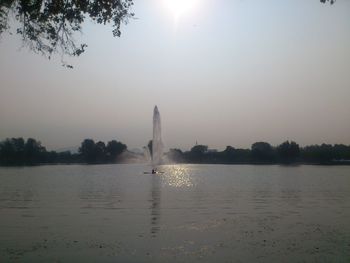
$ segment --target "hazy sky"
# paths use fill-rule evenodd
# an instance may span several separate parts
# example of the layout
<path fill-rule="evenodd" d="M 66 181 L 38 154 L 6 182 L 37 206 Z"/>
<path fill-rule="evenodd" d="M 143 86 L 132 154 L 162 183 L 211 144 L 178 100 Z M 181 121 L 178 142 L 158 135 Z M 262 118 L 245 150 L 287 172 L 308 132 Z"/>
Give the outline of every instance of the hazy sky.
<path fill-rule="evenodd" d="M 174 15 L 165 5 L 163 0 L 136 0 L 134 10 L 137 18 L 122 28 L 122 37 L 113 39 L 110 27 L 88 23 L 84 26 L 82 40 L 88 42 L 89 48 L 80 58 L 67 60 L 76 67 L 72 70 L 62 68 L 59 58 L 50 61 L 21 47 L 18 37 L 3 35 L 0 44 L 0 140 L 9 137 L 35 137 L 50 149 L 78 146 L 85 137 L 104 141 L 115 139 L 122 141 L 130 148 L 145 146 L 152 135 L 152 115 L 154 105 L 158 105 L 162 119 L 163 139 L 167 148 L 189 149 L 197 141 L 212 148 L 222 149 L 227 145 L 238 147 L 248 147 L 256 141 L 267 141 L 275 145 L 287 140 L 294 140 L 302 145 L 327 142 L 350 144 L 350 0 L 339 0 L 333 5 L 325 5 L 316 0 L 198 0 L 193 7 L 174 22 Z"/>

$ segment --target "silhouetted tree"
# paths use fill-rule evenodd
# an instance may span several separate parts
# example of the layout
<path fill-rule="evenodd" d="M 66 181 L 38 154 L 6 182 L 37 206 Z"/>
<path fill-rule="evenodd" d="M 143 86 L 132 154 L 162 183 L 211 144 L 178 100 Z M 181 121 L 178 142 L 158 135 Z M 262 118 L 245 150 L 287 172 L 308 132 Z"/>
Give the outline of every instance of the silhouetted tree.
<path fill-rule="evenodd" d="M 237 156 L 236 161 L 239 163 L 249 163 L 251 160 L 251 150 L 249 149 L 236 149 L 236 154 Z"/>
<path fill-rule="evenodd" d="M 120 142 L 113 140 L 109 142 L 105 147 L 105 143 L 100 141 L 96 143 L 91 139 L 85 139 L 82 143 L 79 151 L 84 161 L 91 164 L 96 163 L 115 163 L 117 156 L 127 149 L 126 145 Z"/>
<path fill-rule="evenodd" d="M 350 146 L 348 146 L 341 144 L 337 144 L 333 146 L 333 158 L 337 160 L 350 160 Z"/>
<path fill-rule="evenodd" d="M 278 156 L 281 162 L 286 163 L 290 163 L 295 162 L 298 157 L 299 157 L 300 153 L 299 145 L 293 141 L 292 140 L 290 144 L 289 141 L 285 141 L 285 142 L 278 146 L 277 149 Z"/>
<path fill-rule="evenodd" d="M 133 0 L 74 0 L 70 1 L 58 0 L 0 0 L 0 34 L 11 28 L 8 22 L 10 16 L 16 20 L 18 26 L 16 32 L 21 35 L 23 41 L 29 48 L 35 52 L 40 53 L 50 58 L 53 53 L 61 53 L 62 55 L 79 56 L 84 51 L 87 46 L 85 43 L 77 44 L 74 39 L 74 34 L 81 31 L 82 25 L 87 18 L 100 24 L 112 23 L 113 27 L 113 36 L 121 36 L 120 27 L 122 22 L 127 22 L 128 19 L 134 15 L 129 11 L 133 4 Z"/>
<path fill-rule="evenodd" d="M 231 146 L 227 146 L 225 150 L 222 153 L 222 160 L 226 163 L 249 163 L 251 158 L 251 151 L 248 149 L 235 149 L 235 148 Z"/>
<path fill-rule="evenodd" d="M 12 143 L 10 139 L 7 139 L 1 143 L 0 154 L 1 159 L 1 163 L 5 165 L 9 165 L 13 164 L 15 153 L 14 145 Z"/>
<path fill-rule="evenodd" d="M 208 146 L 204 145 L 196 145 L 192 147 L 190 151 L 191 153 L 199 155 L 202 155 L 208 151 Z"/>
<path fill-rule="evenodd" d="M 94 162 L 97 163 L 103 163 L 107 162 L 107 153 L 105 143 L 101 141 L 100 141 L 95 144 L 94 152 L 95 150 L 95 158 Z"/>
<path fill-rule="evenodd" d="M 40 142 L 32 138 L 28 138 L 26 142 L 24 148 L 24 154 L 26 162 L 26 163 L 31 165 L 36 164 L 43 162 L 45 158 L 44 158 L 46 151 L 45 147 L 42 146 Z"/>
<path fill-rule="evenodd" d="M 179 149 L 170 149 L 168 153 L 167 154 L 168 158 L 172 161 L 177 162 L 183 162 L 184 160 L 183 152 Z"/>
<path fill-rule="evenodd" d="M 94 140 L 90 139 L 86 139 L 81 143 L 81 147 L 79 148 L 79 152 L 81 155 L 84 161 L 88 163 L 95 163 L 96 161 L 95 143 Z"/>
<path fill-rule="evenodd" d="M 95 143 L 92 139 L 87 139 L 83 141 L 79 150 L 79 154 L 73 154 L 69 151 L 60 152 L 50 151 L 49 152 L 42 146 L 40 142 L 30 138 L 25 142 L 23 138 L 11 138 L 0 141 L 0 165 L 32 165 L 48 163 L 79 163 L 83 162 L 88 163 L 113 163 L 116 161 L 116 157 L 126 149 L 126 145 L 114 140 L 110 141 L 106 147 L 104 142 Z"/>
<path fill-rule="evenodd" d="M 302 149 L 302 155 L 303 159 L 307 162 L 326 164 L 330 163 L 334 158 L 335 160 L 335 155 L 333 150 L 333 146 L 328 144 L 323 144 L 321 145 L 316 145 L 308 146 Z"/>
<path fill-rule="evenodd" d="M 51 151 L 53 152 L 49 152 L 47 155 L 50 159 L 51 157 L 53 161 L 49 161 L 49 163 L 56 163 L 65 164 L 74 163 L 78 163 L 82 162 L 81 158 L 78 157 L 81 157 L 77 154 L 73 154 L 69 151 L 65 151 L 57 153 L 58 152 Z"/>
<path fill-rule="evenodd" d="M 194 146 L 193 146 L 188 154 L 191 161 L 196 163 L 199 162 L 203 162 L 205 155 L 208 151 L 208 146 L 204 145 L 196 145 Z"/>
<path fill-rule="evenodd" d="M 231 146 L 227 146 L 225 150 L 223 152 L 222 158 L 223 158 L 225 162 L 231 163 L 235 162 L 235 160 L 237 156 L 236 157 L 236 152 L 235 148 Z"/>
<path fill-rule="evenodd" d="M 23 138 L 13 138 L 11 139 L 14 149 L 14 158 L 16 161 L 16 163 L 24 163 L 25 161 L 25 142 Z"/>
<path fill-rule="evenodd" d="M 51 163 L 57 163 L 58 155 L 59 154 L 55 151 L 50 151 L 45 153 L 45 158 L 44 163 L 50 164 Z"/>
<path fill-rule="evenodd" d="M 34 139 L 30 138 L 25 142 L 23 138 L 13 138 L 11 139 L 6 139 L 0 143 L 0 163 L 6 165 L 22 165 L 26 164 L 31 165 L 37 164 L 45 162 L 46 149 L 42 146 L 40 142 Z"/>
<path fill-rule="evenodd" d="M 275 157 L 274 150 L 270 144 L 266 142 L 255 142 L 251 147 L 251 151 L 253 162 L 262 163 L 268 163 L 273 162 Z"/>
<path fill-rule="evenodd" d="M 124 152 L 127 148 L 128 147 L 124 144 L 115 140 L 113 140 L 108 142 L 106 150 L 107 152 L 109 162 L 115 162 L 118 155 L 119 155 Z"/>

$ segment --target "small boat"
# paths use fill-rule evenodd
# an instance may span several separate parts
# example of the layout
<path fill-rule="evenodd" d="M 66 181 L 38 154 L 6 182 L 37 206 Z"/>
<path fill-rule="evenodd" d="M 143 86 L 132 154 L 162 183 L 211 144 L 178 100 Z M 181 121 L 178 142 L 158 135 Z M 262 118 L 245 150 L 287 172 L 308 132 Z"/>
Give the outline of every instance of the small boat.
<path fill-rule="evenodd" d="M 150 172 L 144 172 L 144 174 L 164 174 L 164 172 L 160 171 L 159 171 L 152 169 L 152 171 Z"/>

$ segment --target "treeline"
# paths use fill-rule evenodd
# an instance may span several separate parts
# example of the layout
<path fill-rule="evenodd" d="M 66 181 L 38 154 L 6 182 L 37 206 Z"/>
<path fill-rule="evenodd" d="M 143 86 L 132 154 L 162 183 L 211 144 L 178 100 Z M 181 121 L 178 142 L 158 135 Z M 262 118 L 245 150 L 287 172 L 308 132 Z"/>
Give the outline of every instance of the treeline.
<path fill-rule="evenodd" d="M 41 145 L 41 142 L 31 138 L 27 139 L 26 141 L 22 138 L 12 138 L 10 139 L 6 139 L 0 142 L 0 165 L 6 166 L 27 165 L 50 164 L 61 163 L 65 164 L 76 163 L 87 163 L 91 164 L 110 163 L 115 163 L 119 155 L 124 152 L 127 148 L 125 144 L 114 140 L 110 141 L 106 144 L 100 141 L 96 143 L 91 139 L 86 139 L 81 143 L 81 147 L 79 149 L 79 153 L 72 153 L 69 151 L 60 152 L 52 151 L 47 151 L 45 147 Z"/>
<path fill-rule="evenodd" d="M 316 164 L 350 164 L 350 146 L 340 144 L 332 145 L 326 144 L 301 147 L 296 143 L 292 141 L 286 141 L 276 147 L 274 147 L 266 142 L 257 142 L 253 144 L 250 149 L 237 149 L 228 145 L 224 151 L 211 150 L 205 145 L 196 145 L 189 151 L 184 152 L 178 149 L 171 149 L 167 154 L 168 158 L 171 160 L 182 163 L 210 163 L 233 164 L 291 164 L 295 163 Z"/>
<path fill-rule="evenodd" d="M 275 147 L 266 142 L 257 142 L 253 144 L 250 149 L 238 149 L 228 145 L 225 150 L 219 151 L 210 149 L 205 145 L 195 145 L 188 151 L 182 151 L 178 149 L 171 149 L 166 155 L 168 160 L 180 163 L 246 164 L 292 164 L 296 163 L 315 164 L 350 164 L 350 146 L 339 144 L 334 145 L 326 144 L 301 147 L 295 142 L 286 141 Z M 7 166 L 50 164 L 63 163 L 61 164 L 80 163 L 95 164 L 116 163 L 120 160 L 121 154 L 127 150 L 127 146 L 124 144 L 115 140 L 110 141 L 106 144 L 100 141 L 96 142 L 91 139 L 85 139 L 81 144 L 78 153 L 49 151 L 37 140 L 30 138 L 25 141 L 23 138 L 13 138 L 0 141 L 0 165 Z M 145 160 L 140 153 L 127 152 L 123 157 L 140 161 Z M 148 145 L 151 151 L 152 145 L 151 142 Z"/>

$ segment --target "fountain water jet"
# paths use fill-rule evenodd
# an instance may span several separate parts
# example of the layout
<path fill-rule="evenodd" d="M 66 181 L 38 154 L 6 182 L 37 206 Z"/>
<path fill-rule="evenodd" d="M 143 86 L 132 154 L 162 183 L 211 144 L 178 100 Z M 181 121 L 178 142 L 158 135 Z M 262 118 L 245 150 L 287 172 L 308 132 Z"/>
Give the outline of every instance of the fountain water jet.
<path fill-rule="evenodd" d="M 153 115 L 153 132 L 152 151 L 152 165 L 156 166 L 157 165 L 161 164 L 162 160 L 163 152 L 163 145 L 161 137 L 161 123 L 160 114 L 158 109 L 156 105 L 154 108 Z"/>

